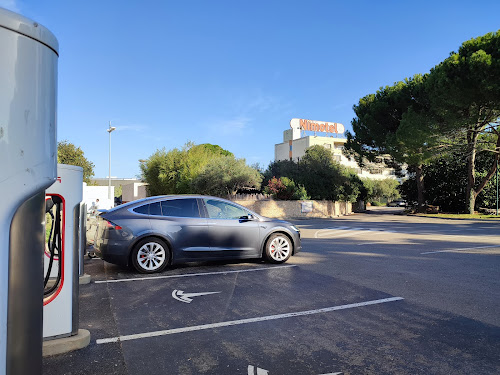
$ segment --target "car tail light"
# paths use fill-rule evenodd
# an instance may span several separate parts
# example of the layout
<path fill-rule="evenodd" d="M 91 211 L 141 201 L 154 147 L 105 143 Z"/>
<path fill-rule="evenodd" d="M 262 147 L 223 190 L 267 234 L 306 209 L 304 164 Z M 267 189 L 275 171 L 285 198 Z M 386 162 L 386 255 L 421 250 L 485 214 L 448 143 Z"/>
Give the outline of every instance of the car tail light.
<path fill-rule="evenodd" d="M 110 221 L 106 220 L 107 227 L 108 229 L 121 230 L 122 228 L 121 226 L 117 225 Z"/>

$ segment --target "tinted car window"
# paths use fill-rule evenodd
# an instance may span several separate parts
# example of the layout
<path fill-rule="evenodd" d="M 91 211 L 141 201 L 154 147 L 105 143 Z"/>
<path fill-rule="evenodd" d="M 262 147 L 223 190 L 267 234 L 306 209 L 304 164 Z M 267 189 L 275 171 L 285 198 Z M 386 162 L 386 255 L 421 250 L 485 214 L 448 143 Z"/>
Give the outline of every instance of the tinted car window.
<path fill-rule="evenodd" d="M 193 217 L 197 218 L 200 217 L 197 200 L 193 198 L 186 199 L 178 199 L 162 201 L 161 204 L 162 212 L 163 216 L 186 217 Z"/>
<path fill-rule="evenodd" d="M 149 215 L 149 204 L 145 204 L 147 205 L 144 205 L 134 208 L 133 211 L 140 214 L 144 214 Z"/>
<path fill-rule="evenodd" d="M 205 202 L 209 218 L 234 219 L 239 219 L 240 217 L 248 215 L 250 213 L 245 210 L 241 208 L 218 200 L 206 199 Z"/>
<path fill-rule="evenodd" d="M 162 215 L 160 204 L 160 202 L 150 203 L 150 215 Z"/>

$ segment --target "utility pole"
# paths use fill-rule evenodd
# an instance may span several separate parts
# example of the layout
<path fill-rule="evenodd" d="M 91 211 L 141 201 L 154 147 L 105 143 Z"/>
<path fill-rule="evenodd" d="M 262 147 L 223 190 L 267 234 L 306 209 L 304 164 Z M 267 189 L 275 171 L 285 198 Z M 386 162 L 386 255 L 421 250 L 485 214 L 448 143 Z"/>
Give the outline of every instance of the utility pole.
<path fill-rule="evenodd" d="M 111 126 L 111 121 L 109 121 L 109 127 L 107 130 L 107 131 L 109 134 L 109 161 L 108 180 L 108 199 L 112 201 L 113 204 L 113 198 L 111 195 L 111 132 L 112 132 L 117 129 L 116 128 Z"/>

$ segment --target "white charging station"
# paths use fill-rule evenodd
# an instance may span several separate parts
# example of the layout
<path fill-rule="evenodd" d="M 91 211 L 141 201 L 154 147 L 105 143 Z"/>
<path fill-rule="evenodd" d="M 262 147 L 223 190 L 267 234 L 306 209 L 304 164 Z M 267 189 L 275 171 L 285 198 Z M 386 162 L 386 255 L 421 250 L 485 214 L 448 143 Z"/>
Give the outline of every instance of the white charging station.
<path fill-rule="evenodd" d="M 43 334 L 44 340 L 73 336 L 78 333 L 78 313 L 80 240 L 81 204 L 83 197 L 83 169 L 77 166 L 57 164 L 57 178 L 53 185 L 46 190 L 46 200 L 55 197 L 60 204 L 57 208 L 60 212 L 61 244 L 57 256 L 53 257 L 52 266 L 48 279 L 52 291 L 44 296 L 43 321 Z M 44 256 L 44 274 L 49 273 L 50 253 L 46 250 Z"/>
<path fill-rule="evenodd" d="M 43 302 L 43 262 L 41 254 L 44 244 L 45 189 L 55 181 L 57 159 L 56 136 L 56 114 L 58 41 L 49 30 L 35 22 L 17 14 L 0 8 L 0 190 L 2 194 L 0 201 L 0 375 L 28 374 L 37 375 L 42 374 L 42 324 Z"/>

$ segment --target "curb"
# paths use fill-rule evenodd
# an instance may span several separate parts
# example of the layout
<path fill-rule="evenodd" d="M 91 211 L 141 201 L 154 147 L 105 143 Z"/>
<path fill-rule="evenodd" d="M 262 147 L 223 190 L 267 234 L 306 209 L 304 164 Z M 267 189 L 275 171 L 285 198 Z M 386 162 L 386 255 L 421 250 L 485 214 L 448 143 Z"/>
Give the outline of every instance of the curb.
<path fill-rule="evenodd" d="M 83 275 L 79 277 L 79 285 L 89 284 L 91 281 L 91 276 L 87 274 L 83 274 Z"/>
<path fill-rule="evenodd" d="M 43 357 L 51 356 L 68 352 L 84 348 L 89 345 L 90 341 L 90 331 L 83 329 L 79 329 L 78 334 L 73 336 L 49 340 L 43 342 Z"/>

